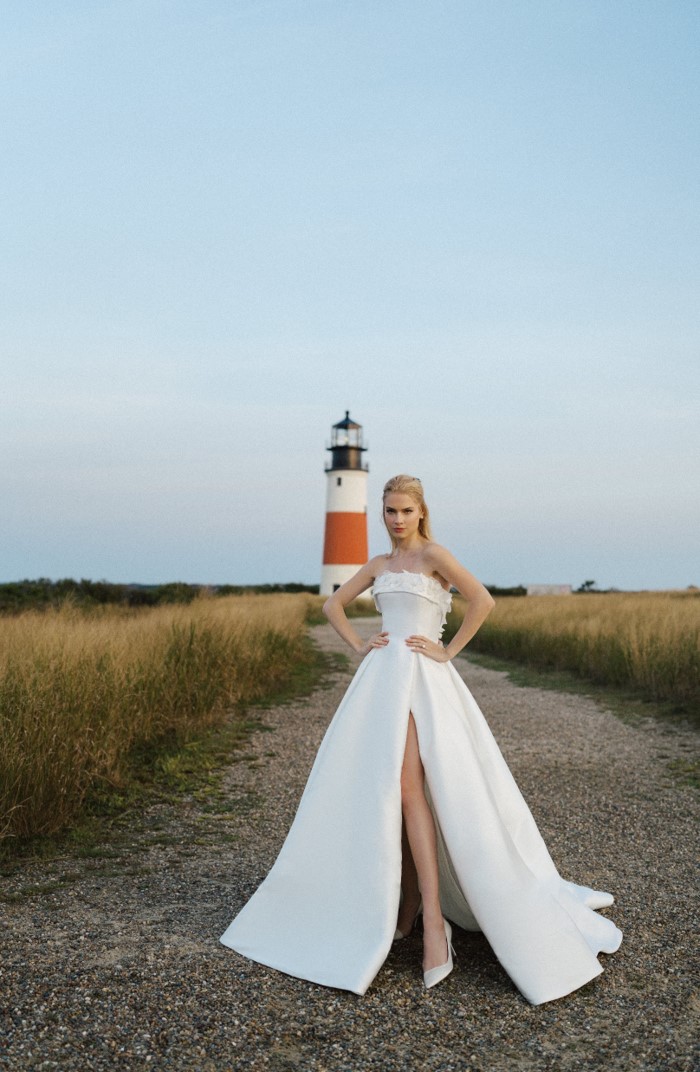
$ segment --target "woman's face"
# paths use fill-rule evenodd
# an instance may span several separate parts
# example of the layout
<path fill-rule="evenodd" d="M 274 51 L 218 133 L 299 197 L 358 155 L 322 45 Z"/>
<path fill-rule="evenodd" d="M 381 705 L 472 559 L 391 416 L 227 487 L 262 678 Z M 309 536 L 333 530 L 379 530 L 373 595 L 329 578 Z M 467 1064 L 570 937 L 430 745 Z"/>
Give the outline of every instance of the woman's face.
<path fill-rule="evenodd" d="M 418 503 L 410 496 L 402 493 L 395 492 L 387 494 L 384 503 L 384 519 L 388 529 L 395 538 L 400 542 L 418 533 L 419 523 L 423 515 Z"/>

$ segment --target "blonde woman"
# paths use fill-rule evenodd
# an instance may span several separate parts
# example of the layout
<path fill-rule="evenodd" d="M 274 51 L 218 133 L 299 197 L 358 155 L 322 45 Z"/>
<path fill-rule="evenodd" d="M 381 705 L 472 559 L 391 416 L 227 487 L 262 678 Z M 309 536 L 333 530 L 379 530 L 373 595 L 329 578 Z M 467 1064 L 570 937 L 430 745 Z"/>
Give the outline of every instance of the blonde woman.
<path fill-rule="evenodd" d="M 525 998 L 535 1005 L 564 996 L 602 972 L 596 953 L 616 951 L 623 937 L 615 925 L 594 910 L 613 904 L 613 896 L 562 880 L 477 704 L 451 662 L 473 637 L 495 603 L 485 588 L 451 553 L 432 539 L 428 509 L 419 479 L 402 475 L 389 479 L 383 491 L 383 515 L 392 550 L 373 558 L 325 602 L 324 612 L 339 635 L 364 658 L 324 736 L 289 834 L 269 875 L 222 936 L 221 942 L 249 958 L 300 978 L 364 994 L 396 941 L 409 935 L 423 912 L 423 985 L 429 989 L 449 976 L 454 967 L 451 923 L 485 934 L 499 960 Z M 364 641 L 345 615 L 345 606 L 370 587 L 382 616 L 382 629 Z M 439 640 L 451 602 L 451 587 L 464 597 L 466 609 L 458 631 L 446 645 Z"/>

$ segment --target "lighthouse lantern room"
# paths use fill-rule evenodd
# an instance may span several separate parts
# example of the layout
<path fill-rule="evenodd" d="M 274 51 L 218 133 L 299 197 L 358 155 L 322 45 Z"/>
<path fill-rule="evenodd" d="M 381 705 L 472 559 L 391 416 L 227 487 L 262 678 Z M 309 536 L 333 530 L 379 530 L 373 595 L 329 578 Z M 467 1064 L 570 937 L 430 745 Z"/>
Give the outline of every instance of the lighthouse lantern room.
<path fill-rule="evenodd" d="M 368 464 L 362 460 L 366 448 L 363 443 L 362 426 L 351 419 L 347 410 L 344 418 L 332 427 L 329 450 L 331 457 L 326 469 L 327 481 L 326 515 L 323 560 L 320 593 L 328 596 L 348 579 L 368 560 L 367 525 L 367 482 Z"/>

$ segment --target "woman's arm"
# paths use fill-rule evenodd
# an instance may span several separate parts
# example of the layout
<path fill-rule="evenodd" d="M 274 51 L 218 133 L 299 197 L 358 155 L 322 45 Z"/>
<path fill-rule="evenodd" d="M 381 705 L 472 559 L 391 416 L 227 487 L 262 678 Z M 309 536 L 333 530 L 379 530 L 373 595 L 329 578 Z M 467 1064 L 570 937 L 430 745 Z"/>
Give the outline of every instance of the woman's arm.
<path fill-rule="evenodd" d="M 337 589 L 325 602 L 322 609 L 329 622 L 340 636 L 359 654 L 366 655 L 372 648 L 385 646 L 389 639 L 387 633 L 376 633 L 365 642 L 351 625 L 345 613 L 345 607 L 355 598 L 372 585 L 376 574 L 379 561 L 384 559 L 380 555 L 366 564 L 351 578 Z"/>
<path fill-rule="evenodd" d="M 467 606 L 461 625 L 455 635 L 447 645 L 437 645 L 429 641 L 429 646 L 420 647 L 426 638 L 409 637 L 407 641 L 409 647 L 438 661 L 449 661 L 461 651 L 478 630 L 495 605 L 495 601 L 487 590 L 447 549 L 435 544 L 426 549 L 426 563 L 448 581 L 465 599 Z"/>

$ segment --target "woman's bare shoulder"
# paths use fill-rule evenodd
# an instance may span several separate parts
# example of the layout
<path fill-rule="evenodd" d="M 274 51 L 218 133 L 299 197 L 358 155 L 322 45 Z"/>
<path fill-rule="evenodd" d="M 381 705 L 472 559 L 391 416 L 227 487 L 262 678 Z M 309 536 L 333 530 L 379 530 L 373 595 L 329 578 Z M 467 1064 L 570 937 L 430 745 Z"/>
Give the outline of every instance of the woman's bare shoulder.
<path fill-rule="evenodd" d="M 456 561 L 454 557 L 448 549 L 434 541 L 430 541 L 423 550 L 423 554 L 426 565 L 430 565 L 435 570 L 440 572 L 442 566 L 450 566 Z"/>
<path fill-rule="evenodd" d="M 365 567 L 372 577 L 374 579 L 385 570 L 387 569 L 390 556 L 387 554 L 380 554 L 370 558 Z"/>
<path fill-rule="evenodd" d="M 446 548 L 433 543 L 425 550 L 428 554 L 426 560 L 435 571 L 467 598 L 483 598 L 493 603 L 492 598 L 483 584 Z"/>

